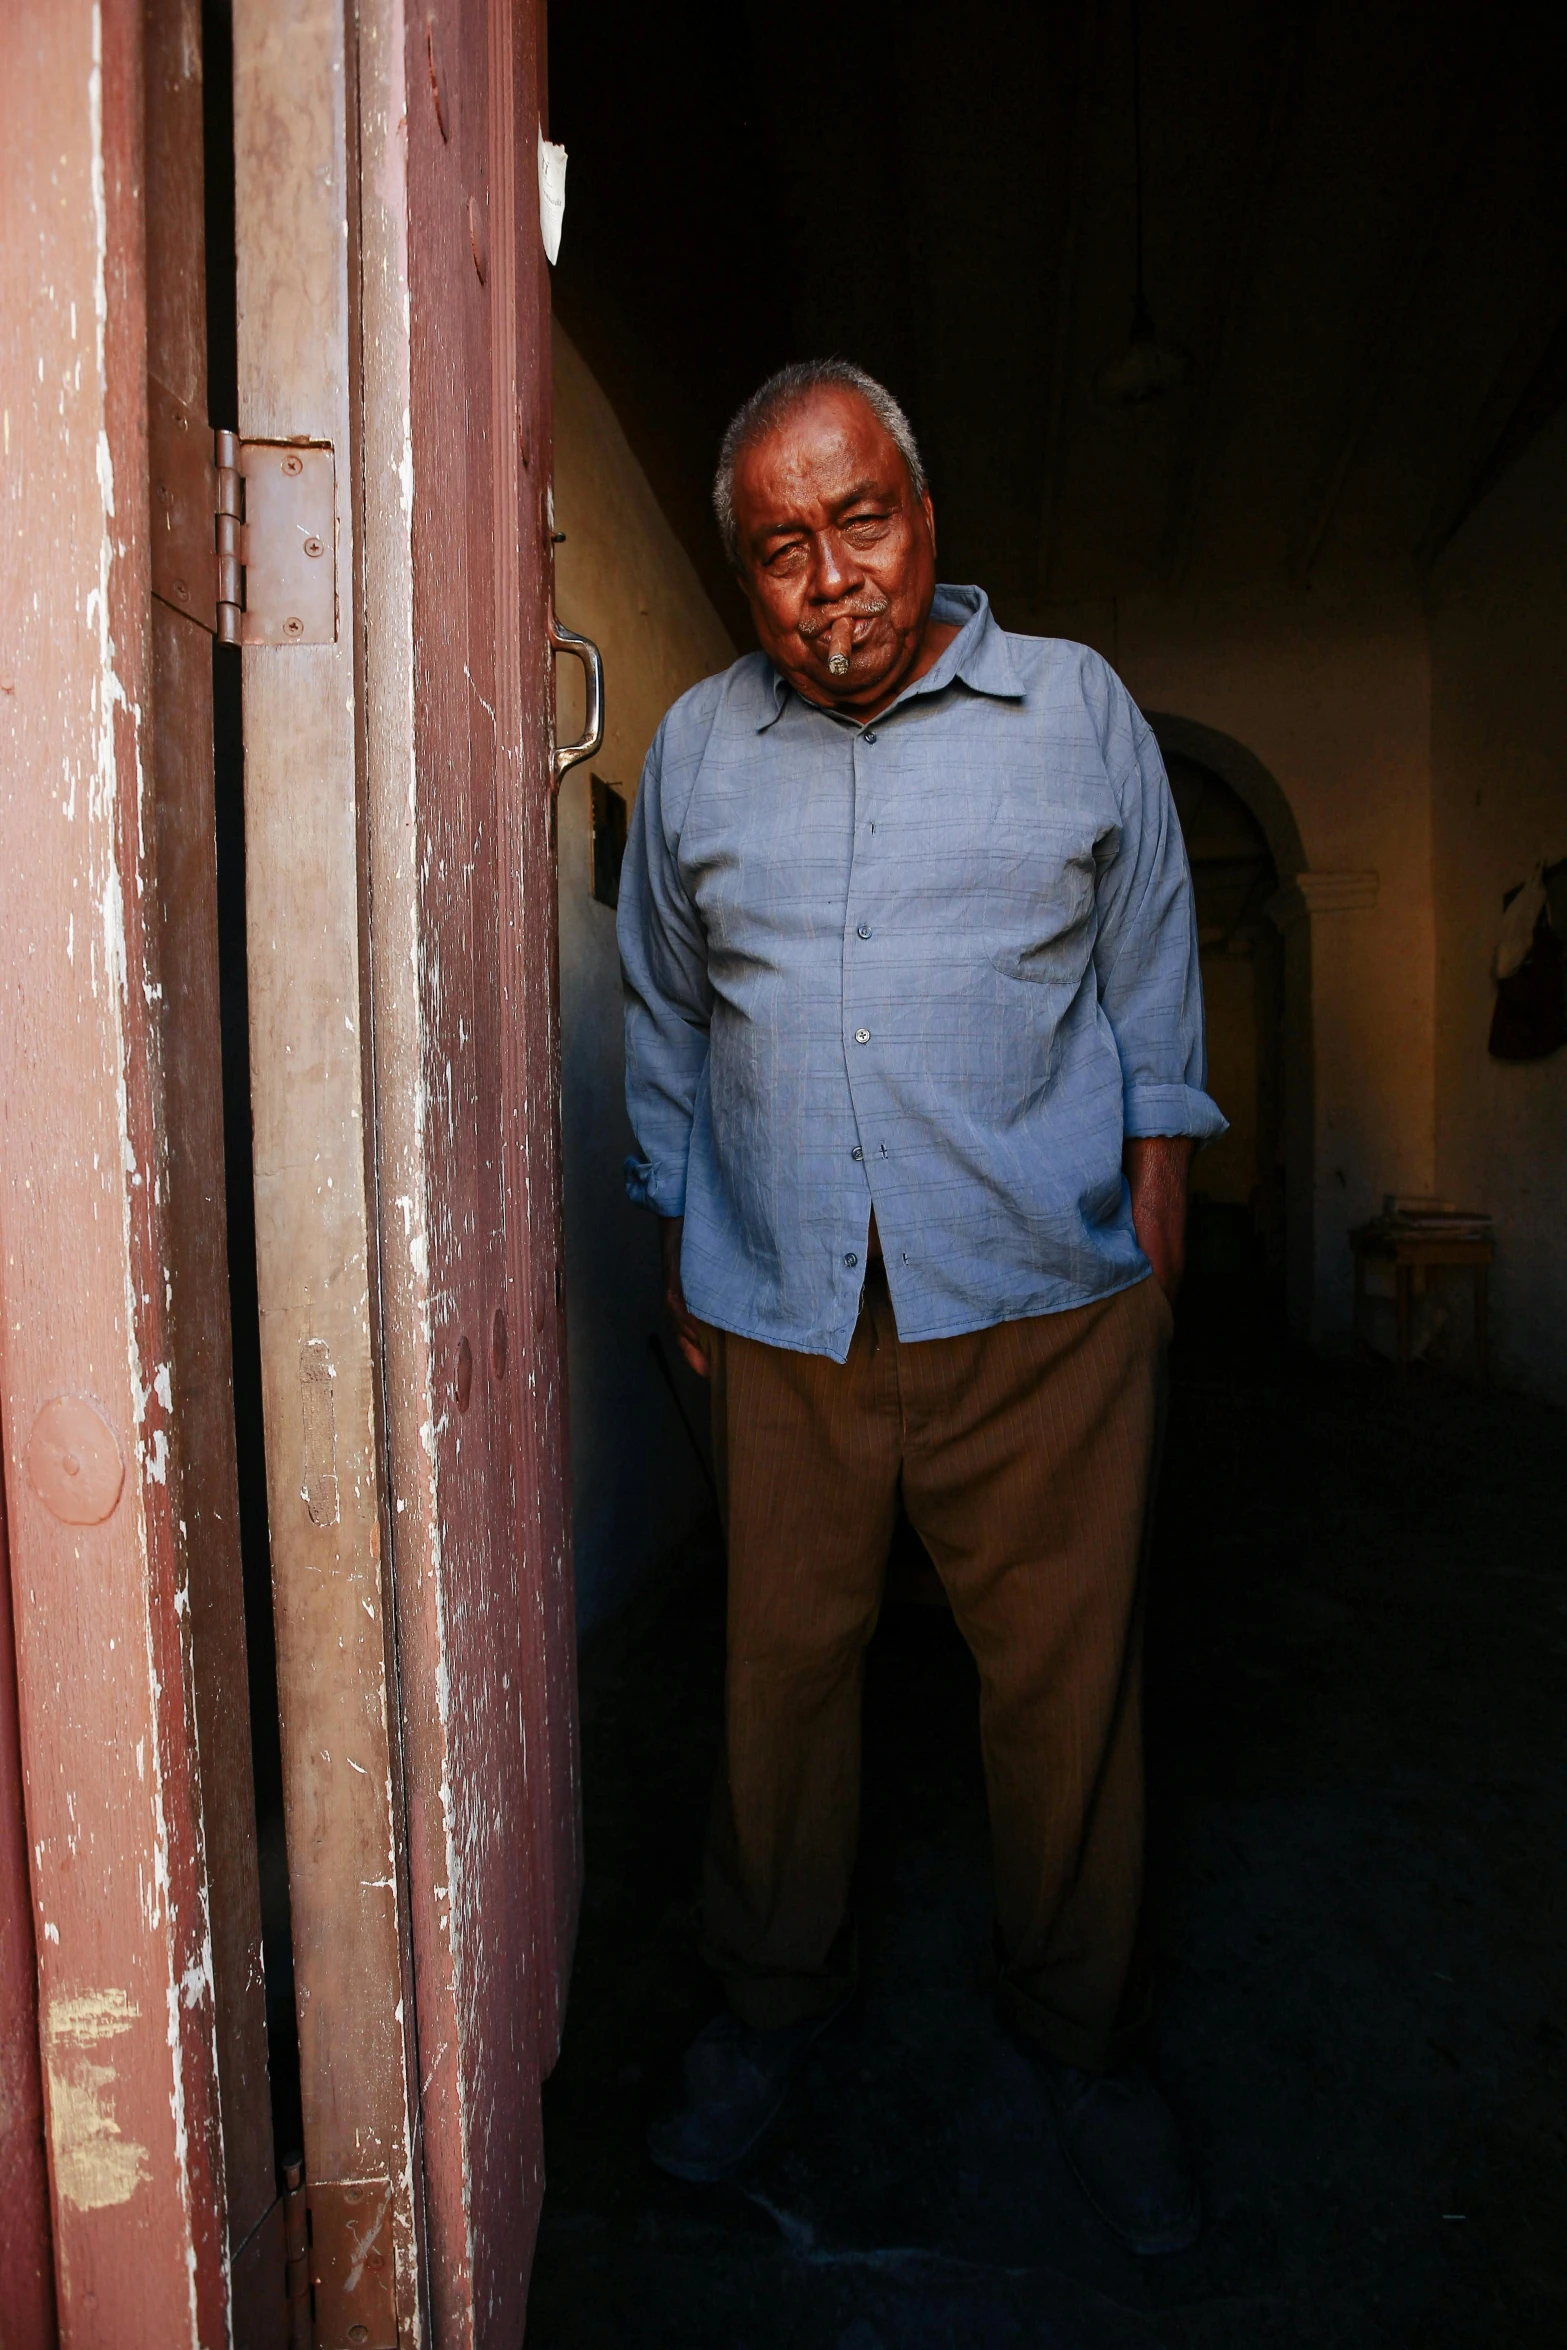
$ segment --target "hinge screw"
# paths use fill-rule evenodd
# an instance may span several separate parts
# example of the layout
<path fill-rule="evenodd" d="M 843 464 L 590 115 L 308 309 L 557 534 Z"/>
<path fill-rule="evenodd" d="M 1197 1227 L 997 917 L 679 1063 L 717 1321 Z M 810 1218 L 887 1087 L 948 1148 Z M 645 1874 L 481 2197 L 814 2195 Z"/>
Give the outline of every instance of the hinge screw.
<path fill-rule="evenodd" d="M 318 557 L 324 552 L 323 543 L 319 537 L 312 536 L 305 539 L 303 543 L 303 551 L 307 557 Z"/>
<path fill-rule="evenodd" d="M 285 621 L 284 626 L 286 635 L 292 638 L 302 637 L 304 626 L 302 620 L 294 616 L 289 616 Z"/>
<path fill-rule="evenodd" d="M 173 583 L 174 594 L 182 602 L 188 602 L 190 593 L 187 583 L 182 579 L 176 579 Z"/>
<path fill-rule="evenodd" d="M 303 463 L 302 458 L 295 454 L 290 454 L 282 460 L 282 470 L 287 474 L 296 476 L 303 472 Z"/>

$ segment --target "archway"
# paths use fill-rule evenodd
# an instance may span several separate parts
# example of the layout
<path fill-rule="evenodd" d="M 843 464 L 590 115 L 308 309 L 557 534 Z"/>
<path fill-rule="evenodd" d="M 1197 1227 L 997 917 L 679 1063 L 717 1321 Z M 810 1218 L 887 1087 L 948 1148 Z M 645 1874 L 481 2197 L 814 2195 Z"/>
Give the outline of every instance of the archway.
<path fill-rule="evenodd" d="M 1244 745 L 1217 729 L 1172 713 L 1148 711 L 1146 715 L 1167 761 L 1177 756 L 1207 770 L 1245 804 L 1265 836 L 1282 884 L 1291 879 L 1308 865 L 1304 845 L 1286 795 L 1268 768 Z"/>
<path fill-rule="evenodd" d="M 1284 1306 L 1292 1330 L 1308 1330 L 1312 1284 L 1314 1167 L 1309 927 L 1289 919 L 1283 892 L 1307 864 L 1302 838 L 1284 791 L 1256 754 L 1218 730 L 1172 713 L 1148 713 L 1167 766 L 1193 869 L 1209 1035 L 1210 1087 L 1231 1121 L 1231 1133 L 1200 1157 L 1194 1170 L 1193 1254 L 1196 1279 L 1235 1297 L 1248 1278 Z"/>

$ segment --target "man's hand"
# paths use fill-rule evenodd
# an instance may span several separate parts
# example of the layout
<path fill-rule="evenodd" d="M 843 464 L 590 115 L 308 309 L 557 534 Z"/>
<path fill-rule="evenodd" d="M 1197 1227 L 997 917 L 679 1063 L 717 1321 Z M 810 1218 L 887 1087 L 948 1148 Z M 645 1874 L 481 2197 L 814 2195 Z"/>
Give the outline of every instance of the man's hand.
<path fill-rule="evenodd" d="M 1188 1169 L 1194 1146 L 1191 1136 L 1126 1138 L 1123 1148 L 1123 1169 L 1128 1181 L 1136 1238 L 1167 1298 L 1174 1304 L 1184 1269 Z"/>
<path fill-rule="evenodd" d="M 705 1330 L 689 1312 L 684 1299 L 680 1270 L 683 1218 L 661 1218 L 660 1233 L 664 1281 L 664 1302 L 674 1324 L 682 1353 L 689 1366 L 704 1379 L 710 1375 L 710 1362 L 705 1347 Z"/>

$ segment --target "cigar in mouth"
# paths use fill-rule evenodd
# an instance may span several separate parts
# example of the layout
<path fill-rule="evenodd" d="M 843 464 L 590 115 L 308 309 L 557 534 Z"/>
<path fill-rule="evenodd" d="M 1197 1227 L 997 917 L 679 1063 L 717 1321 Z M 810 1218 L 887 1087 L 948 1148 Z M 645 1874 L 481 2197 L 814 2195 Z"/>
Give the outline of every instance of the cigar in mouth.
<path fill-rule="evenodd" d="M 829 674 L 835 678 L 847 677 L 850 670 L 850 652 L 852 644 L 853 616 L 845 616 L 833 623 L 828 632 L 827 663 Z"/>

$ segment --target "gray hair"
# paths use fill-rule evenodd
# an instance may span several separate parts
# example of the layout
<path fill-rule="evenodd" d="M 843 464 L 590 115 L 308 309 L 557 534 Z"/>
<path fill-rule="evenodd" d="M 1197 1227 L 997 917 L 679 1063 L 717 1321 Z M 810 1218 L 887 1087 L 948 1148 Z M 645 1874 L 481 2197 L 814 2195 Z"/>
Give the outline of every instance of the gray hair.
<path fill-rule="evenodd" d="M 888 389 L 864 370 L 841 358 L 790 363 L 776 371 L 747 399 L 728 424 L 722 440 L 713 488 L 713 504 L 724 552 L 732 566 L 739 568 L 739 546 L 733 499 L 734 472 L 740 454 L 810 394 L 822 389 L 847 391 L 861 397 L 893 441 L 904 459 L 916 497 L 924 494 L 927 480 L 916 440 L 906 413 Z"/>

